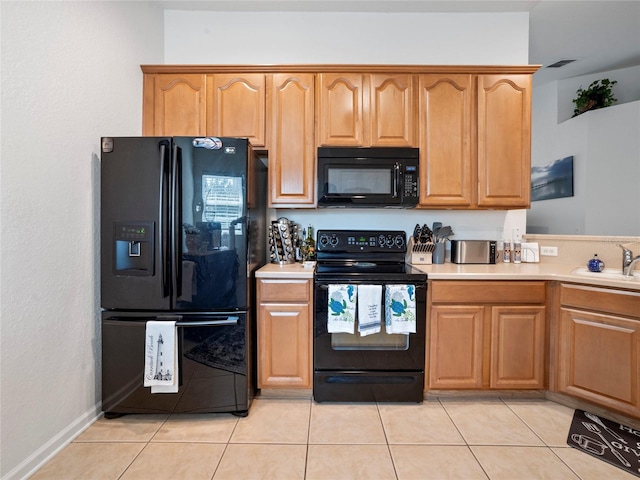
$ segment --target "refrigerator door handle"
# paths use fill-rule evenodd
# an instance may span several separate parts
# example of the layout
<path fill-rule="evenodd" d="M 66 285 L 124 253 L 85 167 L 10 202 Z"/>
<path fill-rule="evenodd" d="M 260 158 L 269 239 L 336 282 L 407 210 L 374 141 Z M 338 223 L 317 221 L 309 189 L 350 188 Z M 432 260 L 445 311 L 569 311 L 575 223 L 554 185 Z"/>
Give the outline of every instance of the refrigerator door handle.
<path fill-rule="evenodd" d="M 170 292 L 168 277 L 167 246 L 167 237 L 165 215 L 167 205 L 165 199 L 166 172 L 167 146 L 167 142 L 163 140 L 160 144 L 160 177 L 159 200 L 159 213 L 158 217 L 159 229 L 158 240 L 161 253 L 162 263 L 162 295 L 166 298 Z"/>
<path fill-rule="evenodd" d="M 181 209 L 182 211 L 180 184 L 181 180 L 180 175 L 181 171 L 180 150 L 178 146 L 174 144 L 172 155 L 173 159 L 172 164 L 171 207 L 171 212 L 172 234 L 171 243 L 173 247 L 173 265 L 172 286 L 175 293 L 174 300 L 182 297 L 182 286 L 181 284 L 182 272 L 181 253 L 182 255 L 181 240 L 181 233 L 182 229 L 181 218 Z"/>
<path fill-rule="evenodd" d="M 193 321 L 177 322 L 175 326 L 182 327 L 191 327 L 214 326 L 237 325 L 238 323 L 239 317 L 235 316 L 230 316 L 225 319 L 218 320 L 204 321 Z"/>
<path fill-rule="evenodd" d="M 148 318 L 148 320 L 176 320 L 176 327 L 197 327 L 237 325 L 239 321 L 239 316 L 234 316 L 218 317 L 214 319 L 203 317 L 203 320 L 199 321 L 181 321 L 182 316 L 160 315 L 154 317 Z M 138 325 L 143 322 L 133 320 L 129 317 L 122 317 L 114 316 L 105 321 L 107 323 L 112 322 L 116 322 L 119 324 L 123 324 Z"/>

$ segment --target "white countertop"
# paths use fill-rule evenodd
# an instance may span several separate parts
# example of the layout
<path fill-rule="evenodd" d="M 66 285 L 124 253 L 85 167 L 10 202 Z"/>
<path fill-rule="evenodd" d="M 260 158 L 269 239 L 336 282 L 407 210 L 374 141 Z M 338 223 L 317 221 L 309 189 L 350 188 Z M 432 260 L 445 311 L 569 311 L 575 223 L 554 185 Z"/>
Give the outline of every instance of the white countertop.
<path fill-rule="evenodd" d="M 596 273 L 584 275 L 573 273 L 582 265 L 550 263 L 533 263 L 509 264 L 501 263 L 490 265 L 461 265 L 448 263 L 443 264 L 423 265 L 412 265 L 416 268 L 426 273 L 429 280 L 552 280 L 628 289 L 629 290 L 640 291 L 640 280 L 637 276 L 630 279 L 624 279 L 621 275 L 619 279 L 600 276 Z M 268 264 L 256 271 L 256 278 L 313 278 L 314 268 L 304 268 L 301 263 L 284 265 L 274 264 Z"/>
<path fill-rule="evenodd" d="M 313 266 L 308 268 L 304 267 L 302 263 L 285 264 L 281 265 L 279 264 L 269 263 L 257 270 L 256 273 L 256 278 L 313 278 L 315 268 Z"/>

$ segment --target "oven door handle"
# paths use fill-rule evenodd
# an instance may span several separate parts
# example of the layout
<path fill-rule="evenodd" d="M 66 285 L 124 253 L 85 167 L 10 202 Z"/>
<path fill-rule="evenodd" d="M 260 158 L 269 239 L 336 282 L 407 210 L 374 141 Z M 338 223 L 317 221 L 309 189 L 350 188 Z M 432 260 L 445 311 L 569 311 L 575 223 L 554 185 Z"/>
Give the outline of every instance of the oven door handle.
<path fill-rule="evenodd" d="M 416 289 L 425 290 L 427 288 L 426 284 L 418 283 L 409 283 L 406 285 L 413 285 Z M 329 283 L 325 284 L 316 284 L 316 288 L 323 290 L 328 290 L 330 284 Z M 359 281 L 359 284 L 372 284 L 376 285 L 381 283 L 373 282 L 374 283 L 363 281 Z M 349 284 L 349 281 L 339 281 L 335 284 Z M 402 284 L 402 282 L 395 282 L 394 284 Z M 384 283 L 380 285 L 387 285 Z"/>

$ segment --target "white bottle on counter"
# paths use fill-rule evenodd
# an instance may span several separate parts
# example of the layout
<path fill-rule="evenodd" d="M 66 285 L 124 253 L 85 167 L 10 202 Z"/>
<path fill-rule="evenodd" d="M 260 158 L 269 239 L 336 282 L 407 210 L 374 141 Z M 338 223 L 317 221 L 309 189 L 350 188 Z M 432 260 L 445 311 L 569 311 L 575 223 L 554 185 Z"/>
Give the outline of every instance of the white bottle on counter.
<path fill-rule="evenodd" d="M 506 237 L 506 235 L 505 234 L 503 241 L 503 263 L 510 263 L 511 261 L 511 240 Z"/>
<path fill-rule="evenodd" d="M 518 228 L 513 230 L 513 245 L 512 250 L 513 264 L 517 264 L 521 263 L 522 257 L 522 236 Z"/>

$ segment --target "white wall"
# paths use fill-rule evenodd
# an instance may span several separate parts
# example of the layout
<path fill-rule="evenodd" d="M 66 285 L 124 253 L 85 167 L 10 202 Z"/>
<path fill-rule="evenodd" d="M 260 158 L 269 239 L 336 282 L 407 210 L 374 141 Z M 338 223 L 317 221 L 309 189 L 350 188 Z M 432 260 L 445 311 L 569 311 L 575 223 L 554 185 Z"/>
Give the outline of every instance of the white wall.
<path fill-rule="evenodd" d="M 481 65 L 486 64 L 523 65 L 528 63 L 528 13 L 470 14 L 421 14 L 265 12 L 202 12 L 168 10 L 165 14 L 165 63 L 174 64 L 324 64 L 458 64 Z M 412 232 L 415 225 L 437 221 L 452 225 L 457 238 L 499 239 L 498 231 L 503 228 L 509 232 L 514 228 L 525 229 L 526 210 L 468 212 L 444 211 L 382 211 L 378 209 L 346 210 L 277 210 L 276 216 L 285 216 L 303 225 L 311 224 L 316 228 L 375 228 L 398 229 Z"/>
<path fill-rule="evenodd" d="M 568 90 L 563 84 L 587 86 L 595 75 L 548 83 L 534 89 L 532 115 L 532 165 L 545 165 L 555 160 L 570 156 L 574 156 L 574 196 L 533 202 L 527 214 L 527 232 L 532 233 L 605 235 L 640 235 L 640 123 L 640 99 L 633 100 L 637 86 L 636 78 L 640 72 L 639 68 L 635 67 L 621 71 L 599 73 L 594 77 L 628 79 L 621 87 L 622 95 L 627 101 L 607 108 L 591 111 L 558 123 L 558 110 L 563 109 L 571 99 L 559 93 Z"/>
<path fill-rule="evenodd" d="M 165 63 L 226 64 L 319 64 L 324 63 L 387 64 L 528 64 L 529 22 L 528 13 L 335 13 L 277 12 L 202 12 L 168 10 L 165 15 Z"/>
<path fill-rule="evenodd" d="M 98 265 L 99 141 L 101 135 L 141 135 L 142 76 L 139 64 L 161 62 L 163 49 L 162 11 L 150 3 L 120 2 L 7 2 L 1 3 L 2 142 L 1 187 L 2 203 L 0 292 L 1 296 L 1 478 L 22 478 L 91 422 L 100 410 L 100 342 Z"/>

